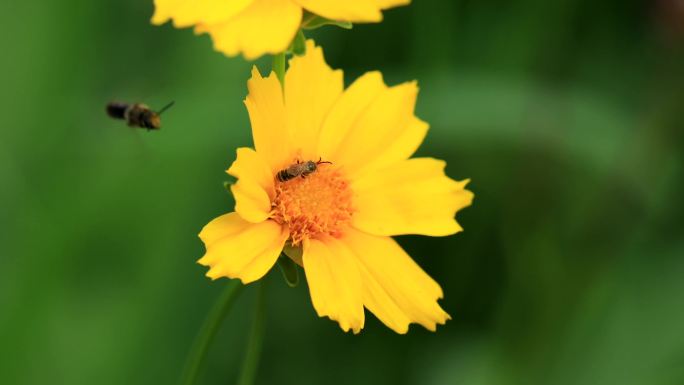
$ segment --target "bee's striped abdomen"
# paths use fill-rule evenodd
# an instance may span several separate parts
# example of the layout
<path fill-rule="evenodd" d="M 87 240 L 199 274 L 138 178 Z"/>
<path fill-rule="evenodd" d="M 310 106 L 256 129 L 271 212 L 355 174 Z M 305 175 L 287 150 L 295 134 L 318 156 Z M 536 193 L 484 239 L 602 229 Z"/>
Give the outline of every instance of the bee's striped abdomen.
<path fill-rule="evenodd" d="M 280 171 L 279 171 L 276 176 L 276 179 L 281 182 L 285 182 L 293 178 L 293 177 L 288 171 L 288 169 L 284 169 Z"/>
<path fill-rule="evenodd" d="M 126 103 L 116 102 L 112 102 L 107 104 L 106 109 L 109 116 L 116 119 L 125 119 L 125 113 L 129 105 Z"/>

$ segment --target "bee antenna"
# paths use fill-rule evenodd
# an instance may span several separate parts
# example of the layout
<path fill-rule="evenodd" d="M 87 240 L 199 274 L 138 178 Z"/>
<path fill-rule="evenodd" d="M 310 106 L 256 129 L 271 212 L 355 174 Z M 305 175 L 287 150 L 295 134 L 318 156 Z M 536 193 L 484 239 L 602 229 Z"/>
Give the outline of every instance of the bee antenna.
<path fill-rule="evenodd" d="M 175 101 L 172 101 L 158 111 L 157 112 L 158 115 L 160 115 L 165 111 L 167 110 L 175 104 Z"/>
<path fill-rule="evenodd" d="M 329 164 L 333 164 L 332 162 L 328 161 L 322 161 L 322 158 L 318 158 L 320 159 L 315 163 L 320 164 L 324 164 L 322 163 Z"/>

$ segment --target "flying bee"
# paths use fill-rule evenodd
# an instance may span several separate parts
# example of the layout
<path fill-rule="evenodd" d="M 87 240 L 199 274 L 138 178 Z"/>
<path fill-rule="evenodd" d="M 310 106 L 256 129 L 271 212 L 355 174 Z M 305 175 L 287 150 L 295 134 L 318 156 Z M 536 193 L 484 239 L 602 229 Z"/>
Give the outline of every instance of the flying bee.
<path fill-rule="evenodd" d="M 158 111 L 154 111 L 147 105 L 140 103 L 133 103 L 133 104 L 118 102 L 111 102 L 106 105 L 106 110 L 109 116 L 116 119 L 122 119 L 126 121 L 128 126 L 142 128 L 149 130 L 157 130 L 161 128 L 161 124 L 160 115 L 174 104 L 174 101 L 168 104 Z"/>
<path fill-rule="evenodd" d="M 305 177 L 314 172 L 315 172 L 320 164 L 332 164 L 332 162 L 326 161 L 322 161 L 320 157 L 319 160 L 315 162 L 310 160 L 305 162 L 301 162 L 297 159 L 297 163 L 291 165 L 285 169 L 279 171 L 276 175 L 276 179 L 281 182 L 285 182 L 294 178 L 299 177 L 305 178 Z"/>

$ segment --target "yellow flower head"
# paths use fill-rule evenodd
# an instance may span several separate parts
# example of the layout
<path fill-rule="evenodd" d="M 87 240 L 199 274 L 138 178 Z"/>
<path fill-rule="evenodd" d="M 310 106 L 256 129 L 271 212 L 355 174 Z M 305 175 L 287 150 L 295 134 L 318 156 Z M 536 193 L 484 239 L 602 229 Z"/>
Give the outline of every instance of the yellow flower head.
<path fill-rule="evenodd" d="M 410 158 L 426 135 L 428 125 L 413 115 L 418 90 L 415 81 L 392 87 L 386 86 L 379 71 L 366 73 L 345 90 L 342 71 L 331 69 L 325 62 L 321 48 L 308 41 L 306 55 L 291 59 L 283 87 L 274 73 L 264 79 L 255 68 L 248 83 L 249 93 L 245 101 L 250 117 L 255 148 L 239 148 L 235 161 L 227 171 L 238 179 L 231 189 L 236 201 L 235 211 L 214 219 L 199 233 L 208 251 L 198 262 L 211 268 L 206 275 L 214 279 L 221 277 L 238 278 L 247 283 L 260 279 L 276 262 L 284 246 L 302 249 L 301 257 L 291 256 L 304 269 L 313 304 L 318 314 L 338 321 L 343 330 L 357 332 L 364 326 L 364 306 L 386 325 L 399 333 L 405 333 L 410 323 L 419 323 L 431 331 L 450 317 L 436 302 L 443 294 L 440 286 L 423 271 L 390 236 L 405 234 L 445 236 L 462 230 L 453 217 L 458 210 L 470 205 L 474 194 L 464 189 L 467 181 L 457 182 L 444 175 L 445 162 L 431 158 Z"/>
<path fill-rule="evenodd" d="M 276 54 L 286 50 L 301 24 L 303 9 L 332 20 L 354 22 L 379 22 L 382 18 L 381 10 L 396 6 L 409 4 L 410 0 L 155 0 L 155 12 L 152 18 L 152 24 L 160 25 L 172 19 L 175 27 L 180 28 L 194 26 L 197 33 L 209 33 L 213 40 L 215 49 L 232 57 L 242 52 L 247 59 L 254 59 L 264 54 Z"/>

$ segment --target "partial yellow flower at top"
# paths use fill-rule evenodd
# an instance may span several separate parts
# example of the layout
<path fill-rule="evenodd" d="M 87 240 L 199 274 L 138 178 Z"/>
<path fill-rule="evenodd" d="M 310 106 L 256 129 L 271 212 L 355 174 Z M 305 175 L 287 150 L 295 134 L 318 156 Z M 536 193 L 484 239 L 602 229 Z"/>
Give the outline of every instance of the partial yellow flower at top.
<path fill-rule="evenodd" d="M 272 268 L 284 247 L 301 249 L 303 254 L 288 252 L 289 256 L 304 269 L 314 307 L 318 314 L 337 321 L 343 330 L 358 332 L 364 325 L 364 306 L 387 326 L 399 333 L 406 333 L 409 323 L 419 323 L 431 331 L 450 318 L 436 301 L 443 296 L 442 290 L 390 236 L 405 234 L 445 236 L 462 230 L 454 218 L 457 211 L 471 204 L 473 194 L 465 189 L 466 181 L 457 182 L 444 175 L 445 161 L 429 158 L 410 158 L 426 136 L 428 125 L 413 115 L 418 90 L 415 81 L 391 87 L 386 86 L 379 71 L 366 73 L 345 90 L 342 71 L 331 69 L 325 62 L 321 48 L 308 41 L 306 55 L 292 58 L 282 86 L 274 72 L 264 79 L 255 67 L 248 83 L 249 93 L 245 101 L 250 117 L 255 148 L 238 148 L 236 159 L 227 172 L 239 180 L 230 188 L 236 200 L 235 211 L 214 219 L 199 233 L 208 251 L 198 262 L 210 268 L 207 275 L 213 279 L 221 277 L 238 278 L 247 283 L 260 279 Z"/>
<path fill-rule="evenodd" d="M 411 0 L 154 0 L 155 12 L 152 18 L 152 24 L 160 25 L 172 19 L 176 28 L 195 26 L 196 33 L 209 33 L 213 40 L 215 49 L 229 56 L 234 56 L 242 53 L 248 59 L 254 59 L 264 54 L 275 54 L 285 51 L 299 29 L 304 9 L 313 13 L 332 20 L 354 22 L 379 22 L 382 18 L 381 10 L 408 4 Z"/>

